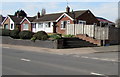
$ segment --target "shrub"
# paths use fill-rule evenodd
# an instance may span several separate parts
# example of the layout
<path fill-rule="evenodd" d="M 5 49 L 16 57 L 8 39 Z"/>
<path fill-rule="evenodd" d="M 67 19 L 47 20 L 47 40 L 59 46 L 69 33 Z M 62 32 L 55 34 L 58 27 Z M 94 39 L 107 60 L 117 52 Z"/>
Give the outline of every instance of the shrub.
<path fill-rule="evenodd" d="M 54 35 L 50 35 L 49 38 L 55 39 L 59 39 L 62 38 L 60 34 L 52 34 Z"/>
<path fill-rule="evenodd" d="M 35 42 L 36 38 L 37 37 L 33 37 L 32 36 L 31 41 Z"/>
<path fill-rule="evenodd" d="M 44 31 L 38 31 L 37 33 L 32 36 L 39 40 L 47 40 L 48 38 L 48 36 L 46 32 Z"/>
<path fill-rule="evenodd" d="M 21 31 L 19 34 L 20 39 L 31 39 L 33 35 L 34 34 L 30 31 Z"/>
<path fill-rule="evenodd" d="M 21 31 L 17 30 L 12 30 L 10 33 L 10 37 L 15 38 L 13 39 L 18 39 L 19 37 L 19 32 Z"/>
<path fill-rule="evenodd" d="M 10 34 L 10 30 L 6 29 L 1 29 L 0 34 L 2 36 L 9 36 Z"/>
<path fill-rule="evenodd" d="M 73 37 L 75 36 L 70 34 L 68 35 L 63 35 L 63 37 Z"/>

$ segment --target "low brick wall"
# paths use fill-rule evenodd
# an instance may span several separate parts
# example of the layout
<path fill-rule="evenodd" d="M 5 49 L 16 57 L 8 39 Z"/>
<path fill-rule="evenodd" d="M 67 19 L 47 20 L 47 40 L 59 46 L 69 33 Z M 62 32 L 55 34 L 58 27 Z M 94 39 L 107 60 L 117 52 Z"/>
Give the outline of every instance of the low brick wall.
<path fill-rule="evenodd" d="M 44 41 L 40 40 L 37 40 L 34 42 L 30 40 L 26 40 L 16 39 L 12 39 L 11 37 L 3 36 L 2 39 L 2 44 L 6 44 L 19 45 L 29 46 L 42 47 L 49 48 L 60 49 L 64 48 L 63 47 L 62 43 L 63 45 L 62 41 L 63 43 L 62 39 L 53 41 L 49 40 Z"/>

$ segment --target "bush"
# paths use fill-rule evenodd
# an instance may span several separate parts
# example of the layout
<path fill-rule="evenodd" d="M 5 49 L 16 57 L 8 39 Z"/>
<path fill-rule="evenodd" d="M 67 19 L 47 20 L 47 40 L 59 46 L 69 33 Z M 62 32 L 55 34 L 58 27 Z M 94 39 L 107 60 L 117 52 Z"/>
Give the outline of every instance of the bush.
<path fill-rule="evenodd" d="M 73 37 L 75 36 L 70 34 L 68 35 L 63 35 L 63 37 Z"/>
<path fill-rule="evenodd" d="M 2 36 L 9 36 L 10 34 L 10 30 L 6 29 L 1 29 L 0 34 Z"/>
<path fill-rule="evenodd" d="M 10 37 L 14 38 L 15 39 L 21 38 L 19 36 L 19 32 L 21 31 L 18 30 L 12 30 L 10 33 Z"/>
<path fill-rule="evenodd" d="M 62 38 L 60 34 L 52 34 L 54 35 L 50 35 L 49 38 L 55 39 L 59 39 Z"/>
<path fill-rule="evenodd" d="M 38 31 L 37 33 L 32 36 L 39 40 L 47 40 L 48 38 L 48 36 L 46 32 L 44 31 Z"/>
<path fill-rule="evenodd" d="M 31 39 L 33 35 L 34 34 L 30 31 L 21 31 L 19 34 L 20 39 Z"/>
<path fill-rule="evenodd" d="M 30 40 L 34 42 L 36 41 L 36 37 L 32 37 Z"/>

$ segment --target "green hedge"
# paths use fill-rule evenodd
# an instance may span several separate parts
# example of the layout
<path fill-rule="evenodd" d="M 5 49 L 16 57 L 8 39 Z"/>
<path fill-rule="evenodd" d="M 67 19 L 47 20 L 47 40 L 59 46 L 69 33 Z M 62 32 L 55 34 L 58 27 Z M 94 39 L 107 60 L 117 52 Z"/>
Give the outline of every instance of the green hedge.
<path fill-rule="evenodd" d="M 10 33 L 10 37 L 11 37 L 15 39 L 19 39 L 20 37 L 19 36 L 19 32 L 21 31 L 17 30 L 12 30 Z"/>
<path fill-rule="evenodd" d="M 10 34 L 10 30 L 6 29 L 1 29 L 0 31 L 0 35 L 3 36 L 9 36 Z"/>
<path fill-rule="evenodd" d="M 31 39 L 33 35 L 33 32 L 29 31 L 21 31 L 19 34 L 20 39 Z"/>
<path fill-rule="evenodd" d="M 48 36 L 46 32 L 44 31 L 38 31 L 37 33 L 33 35 L 33 37 L 39 40 L 47 40 L 48 38 Z"/>

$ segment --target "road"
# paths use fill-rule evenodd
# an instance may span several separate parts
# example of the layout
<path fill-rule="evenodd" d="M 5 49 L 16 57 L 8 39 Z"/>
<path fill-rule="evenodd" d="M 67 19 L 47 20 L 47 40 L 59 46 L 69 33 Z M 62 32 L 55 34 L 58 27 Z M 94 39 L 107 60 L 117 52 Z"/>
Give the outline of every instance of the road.
<path fill-rule="evenodd" d="M 4 75 L 100 75 L 104 77 L 108 75 L 118 75 L 118 69 L 117 52 L 101 53 L 96 53 L 76 55 L 63 55 L 53 54 L 41 52 L 27 51 L 23 50 L 15 49 L 5 47 L 3 48 L 2 49 L 2 66 L 3 64 L 2 73 Z M 110 56 L 111 54 L 111 58 Z"/>

